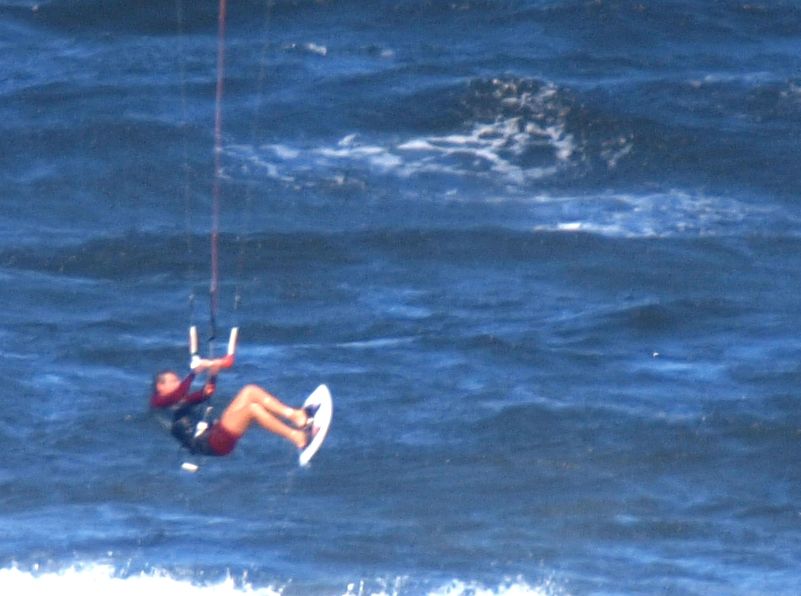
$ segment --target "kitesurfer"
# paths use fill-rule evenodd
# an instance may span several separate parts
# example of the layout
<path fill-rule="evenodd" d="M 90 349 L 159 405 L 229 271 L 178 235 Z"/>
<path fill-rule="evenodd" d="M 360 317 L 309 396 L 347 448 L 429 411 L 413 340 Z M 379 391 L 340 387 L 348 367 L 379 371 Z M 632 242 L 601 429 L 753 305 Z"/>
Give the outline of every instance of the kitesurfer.
<path fill-rule="evenodd" d="M 208 408 L 202 405 L 215 393 L 217 376 L 221 368 L 226 367 L 225 358 L 211 360 L 200 359 L 193 363 L 193 369 L 183 380 L 174 370 L 164 370 L 154 376 L 150 406 L 155 409 L 171 409 L 173 413 L 171 433 L 179 442 L 193 453 L 215 456 L 223 456 L 230 453 L 254 421 L 263 428 L 289 441 L 299 449 L 303 449 L 311 441 L 313 410 L 290 407 L 261 387 L 252 384 L 244 386 L 217 419 L 209 421 Z M 198 391 L 190 392 L 192 384 L 196 377 L 205 373 L 207 377 L 204 386 Z"/>

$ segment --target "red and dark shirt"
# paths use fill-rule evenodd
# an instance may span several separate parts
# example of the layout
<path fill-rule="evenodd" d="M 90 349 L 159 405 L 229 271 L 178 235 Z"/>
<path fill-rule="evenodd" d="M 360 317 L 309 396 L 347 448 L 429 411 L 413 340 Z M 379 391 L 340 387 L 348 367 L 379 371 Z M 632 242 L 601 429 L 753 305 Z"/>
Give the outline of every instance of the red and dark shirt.
<path fill-rule="evenodd" d="M 203 388 L 197 391 L 190 393 L 191 386 L 196 376 L 193 372 L 185 377 L 177 388 L 168 394 L 160 395 L 155 391 L 150 399 L 150 406 L 154 408 L 166 408 L 178 405 L 192 405 L 204 402 L 211 397 L 214 392 L 216 384 L 215 379 L 211 378 L 206 383 Z"/>

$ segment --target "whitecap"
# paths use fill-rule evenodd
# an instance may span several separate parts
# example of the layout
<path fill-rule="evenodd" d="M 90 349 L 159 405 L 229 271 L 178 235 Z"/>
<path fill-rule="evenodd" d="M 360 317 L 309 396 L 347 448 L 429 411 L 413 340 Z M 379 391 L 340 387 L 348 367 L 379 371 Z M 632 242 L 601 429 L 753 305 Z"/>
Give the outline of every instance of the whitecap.
<path fill-rule="evenodd" d="M 467 179 L 482 179 L 491 184 L 500 184 L 520 191 L 531 182 L 556 175 L 576 160 L 580 152 L 576 138 L 567 129 L 565 110 L 553 105 L 559 98 L 558 88 L 548 83 L 535 91 L 523 90 L 514 82 L 496 80 L 492 83 L 489 94 L 500 113 L 495 116 L 466 123 L 463 129 L 447 133 L 405 137 L 389 136 L 364 139 L 357 133 L 348 133 L 332 144 L 313 147 L 291 147 L 285 144 L 264 145 L 258 150 L 243 151 L 241 146 L 227 148 L 229 156 L 246 161 L 252 166 L 256 166 L 270 178 L 285 180 L 295 178 L 292 172 L 347 168 L 350 172 L 374 171 L 403 178 L 432 174 Z M 610 161 L 617 161 L 627 153 L 620 151 L 610 157 Z"/>
<path fill-rule="evenodd" d="M 187 581 L 173 578 L 166 572 L 158 570 L 120 577 L 113 566 L 106 564 L 75 565 L 61 571 L 41 572 L 35 569 L 32 573 L 15 567 L 0 570 L 0 591 L 6 594 L 54 594 L 58 593 L 127 596 L 138 596 L 145 593 L 151 596 L 238 596 L 244 594 L 255 596 L 276 596 L 281 594 L 281 590 L 271 587 L 257 588 L 245 583 L 239 587 L 232 577 L 228 577 L 216 583 L 204 585 L 197 585 Z"/>

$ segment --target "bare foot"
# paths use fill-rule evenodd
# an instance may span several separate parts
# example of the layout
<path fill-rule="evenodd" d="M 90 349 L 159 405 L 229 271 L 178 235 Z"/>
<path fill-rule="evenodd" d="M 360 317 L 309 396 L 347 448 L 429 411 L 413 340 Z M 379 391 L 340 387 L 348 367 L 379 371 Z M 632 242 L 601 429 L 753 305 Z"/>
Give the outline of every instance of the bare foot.
<path fill-rule="evenodd" d="M 307 425 L 310 419 L 305 410 L 303 409 L 295 409 L 289 419 L 296 428 L 300 429 L 304 429 Z"/>
<path fill-rule="evenodd" d="M 311 427 L 306 430 L 293 431 L 293 434 L 298 433 L 302 434 L 303 438 L 302 442 L 298 443 L 293 440 L 298 448 L 298 449 L 302 450 L 308 446 L 319 431 L 319 428 L 315 427 Z"/>
<path fill-rule="evenodd" d="M 290 439 L 300 451 L 308 445 L 311 440 L 310 435 L 306 432 L 302 430 L 296 430 L 292 432 Z"/>

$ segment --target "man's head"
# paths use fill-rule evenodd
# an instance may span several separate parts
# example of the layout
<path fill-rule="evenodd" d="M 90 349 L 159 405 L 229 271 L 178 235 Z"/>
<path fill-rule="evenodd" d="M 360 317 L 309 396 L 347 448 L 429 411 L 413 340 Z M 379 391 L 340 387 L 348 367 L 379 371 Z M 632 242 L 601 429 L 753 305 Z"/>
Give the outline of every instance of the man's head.
<path fill-rule="evenodd" d="M 180 377 L 173 370 L 166 370 L 158 372 L 154 375 L 153 384 L 153 392 L 160 396 L 168 395 L 177 389 L 181 382 Z"/>

